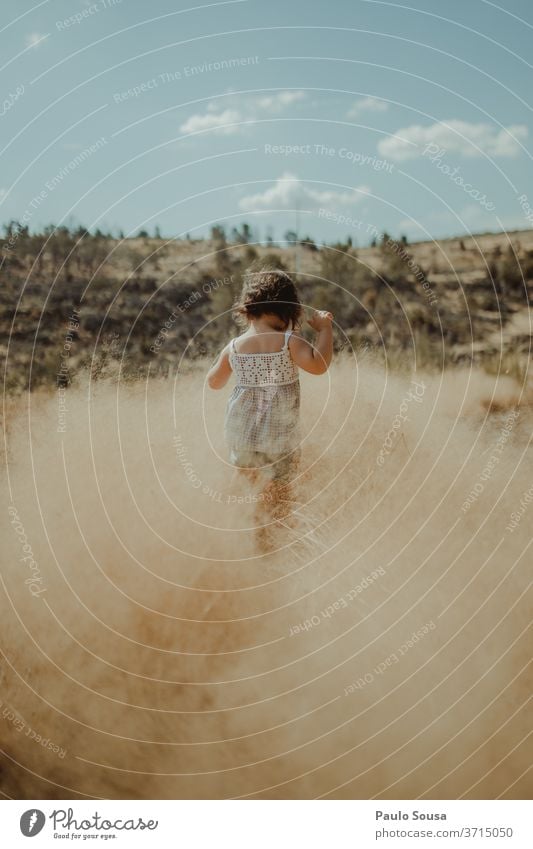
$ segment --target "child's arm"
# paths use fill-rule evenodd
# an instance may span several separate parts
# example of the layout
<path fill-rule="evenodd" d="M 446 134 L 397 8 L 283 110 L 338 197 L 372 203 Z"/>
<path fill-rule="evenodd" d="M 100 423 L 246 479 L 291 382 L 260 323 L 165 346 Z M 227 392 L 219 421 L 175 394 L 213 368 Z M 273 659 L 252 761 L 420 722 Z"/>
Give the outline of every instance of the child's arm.
<path fill-rule="evenodd" d="M 220 354 L 215 364 L 212 366 L 207 375 L 207 382 L 210 388 L 215 389 L 219 389 L 224 387 L 231 376 L 232 370 L 229 360 L 229 345 L 227 345 Z"/>
<path fill-rule="evenodd" d="M 290 335 L 289 346 L 293 360 L 303 370 L 315 375 L 320 375 L 326 372 L 331 362 L 333 353 L 332 314 L 326 311 L 315 311 L 314 315 L 308 322 L 311 327 L 317 331 L 318 335 L 314 345 L 310 344 L 300 336 Z"/>

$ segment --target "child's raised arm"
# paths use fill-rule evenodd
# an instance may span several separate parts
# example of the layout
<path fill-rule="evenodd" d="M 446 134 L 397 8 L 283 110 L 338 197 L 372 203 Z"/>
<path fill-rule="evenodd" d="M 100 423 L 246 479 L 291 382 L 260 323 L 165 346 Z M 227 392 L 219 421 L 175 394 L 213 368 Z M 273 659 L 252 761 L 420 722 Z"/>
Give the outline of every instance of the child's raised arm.
<path fill-rule="evenodd" d="M 333 353 L 333 343 L 332 324 L 333 316 L 330 312 L 317 310 L 308 323 L 318 334 L 314 345 L 310 344 L 300 336 L 291 335 L 289 343 L 290 352 L 295 363 L 305 371 L 315 375 L 320 375 L 326 372 L 331 362 Z"/>
<path fill-rule="evenodd" d="M 229 360 L 229 351 L 230 347 L 229 343 L 221 352 L 215 364 L 212 366 L 207 375 L 207 382 L 210 388 L 215 389 L 220 389 L 224 387 L 231 376 L 232 370 Z"/>

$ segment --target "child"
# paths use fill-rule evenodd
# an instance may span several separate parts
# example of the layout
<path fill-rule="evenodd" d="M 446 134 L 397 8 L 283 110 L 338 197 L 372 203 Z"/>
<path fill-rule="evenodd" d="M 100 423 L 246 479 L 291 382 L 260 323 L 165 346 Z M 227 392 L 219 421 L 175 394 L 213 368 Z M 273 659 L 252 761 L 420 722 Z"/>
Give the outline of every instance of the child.
<path fill-rule="evenodd" d="M 314 347 L 293 331 L 300 326 L 302 309 L 294 283 L 284 271 L 267 269 L 247 273 L 240 298 L 234 309 L 234 316 L 248 327 L 246 332 L 225 346 L 207 376 L 208 385 L 215 390 L 225 386 L 233 371 L 237 381 L 227 405 L 224 430 L 231 463 L 240 469 L 248 471 L 263 469 L 271 479 L 270 498 L 279 505 L 280 486 L 289 483 L 299 456 L 298 424 L 300 399 L 298 367 L 317 376 L 326 372 L 332 359 L 332 313 L 316 310 L 308 323 L 318 334 Z"/>

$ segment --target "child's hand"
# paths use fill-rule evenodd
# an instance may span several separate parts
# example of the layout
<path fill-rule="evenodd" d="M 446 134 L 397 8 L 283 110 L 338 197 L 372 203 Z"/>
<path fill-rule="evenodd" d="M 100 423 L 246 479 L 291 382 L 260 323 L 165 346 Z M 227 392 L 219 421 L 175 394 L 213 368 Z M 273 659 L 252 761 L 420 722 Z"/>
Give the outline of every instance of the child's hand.
<path fill-rule="evenodd" d="M 311 318 L 308 319 L 308 324 L 317 332 L 331 325 L 331 323 L 333 320 L 333 316 L 331 312 L 319 310 L 315 310 Z"/>

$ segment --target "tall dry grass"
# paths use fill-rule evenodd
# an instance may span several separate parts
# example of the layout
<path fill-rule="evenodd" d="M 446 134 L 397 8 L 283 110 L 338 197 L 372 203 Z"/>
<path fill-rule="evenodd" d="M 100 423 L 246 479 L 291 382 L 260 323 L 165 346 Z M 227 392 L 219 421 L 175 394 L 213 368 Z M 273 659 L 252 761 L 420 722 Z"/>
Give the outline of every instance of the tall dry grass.
<path fill-rule="evenodd" d="M 391 377 L 370 363 L 337 362 L 326 377 L 303 379 L 303 451 L 300 472 L 292 491 L 288 526 L 271 529 L 272 552 L 259 551 L 255 529 L 261 488 L 235 476 L 226 463 L 221 428 L 227 391 L 206 394 L 201 372 L 171 381 L 84 384 L 68 391 L 63 433 L 58 433 L 58 396 L 38 393 L 11 403 L 6 419 L 7 449 L 2 495 L 1 735 L 3 794 L 13 797 L 198 798 L 370 798 L 526 798 L 532 792 L 526 736 L 530 729 L 530 584 L 532 504 L 512 531 L 505 529 L 531 483 L 531 411 L 524 403 L 502 446 L 501 434 L 511 407 L 526 400 L 515 383 L 468 373 L 414 379 Z M 469 509 L 461 509 L 499 443 L 498 460 Z"/>

